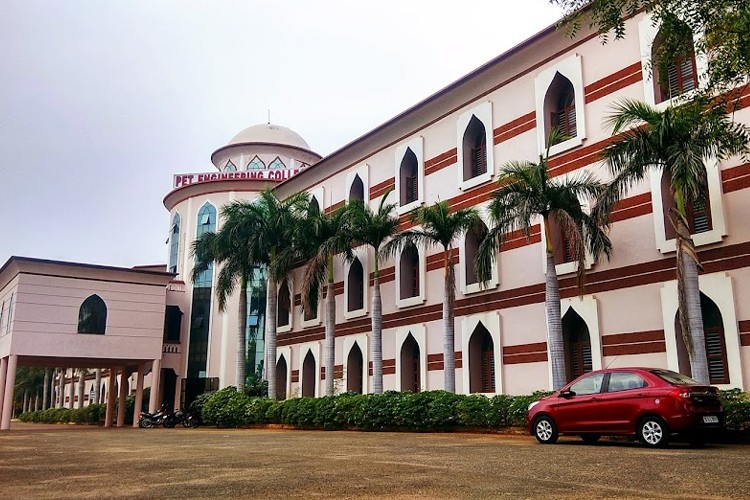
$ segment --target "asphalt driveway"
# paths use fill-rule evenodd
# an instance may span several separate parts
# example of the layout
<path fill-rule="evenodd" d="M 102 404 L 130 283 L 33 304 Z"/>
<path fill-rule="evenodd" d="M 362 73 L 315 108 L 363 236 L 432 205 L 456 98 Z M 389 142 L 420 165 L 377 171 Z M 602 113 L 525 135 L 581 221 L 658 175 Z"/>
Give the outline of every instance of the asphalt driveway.
<path fill-rule="evenodd" d="M 389 498 L 410 499 L 435 498 L 668 498 L 672 499 L 745 498 L 750 497 L 750 446 L 714 445 L 697 451 L 677 444 L 665 450 L 652 450 L 633 443 L 605 442 L 589 447 L 574 438 L 561 438 L 558 445 L 539 445 L 529 436 L 465 434 L 412 434 L 268 430 L 178 429 L 108 429 L 67 425 L 50 426 L 13 422 L 13 430 L 0 434 L 0 498 Z"/>

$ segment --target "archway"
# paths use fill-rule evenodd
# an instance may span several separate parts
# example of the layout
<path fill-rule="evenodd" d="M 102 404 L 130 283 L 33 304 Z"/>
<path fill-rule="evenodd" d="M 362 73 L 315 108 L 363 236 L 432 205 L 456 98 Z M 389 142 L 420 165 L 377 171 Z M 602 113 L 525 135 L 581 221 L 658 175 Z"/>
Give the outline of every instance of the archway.
<path fill-rule="evenodd" d="M 401 383 L 401 391 L 419 392 L 421 388 L 420 351 L 419 346 L 413 335 L 410 332 L 402 345 L 400 355 Z"/>
<path fill-rule="evenodd" d="M 485 326 L 480 321 L 474 331 L 469 341 L 469 391 L 472 393 L 495 393 L 495 374 L 494 343 L 491 335 Z"/>
<path fill-rule="evenodd" d="M 281 355 L 277 363 L 276 368 L 276 400 L 285 400 L 287 396 L 286 394 L 287 380 L 287 363 L 284 355 Z"/>
<path fill-rule="evenodd" d="M 570 381 L 585 373 L 592 371 L 592 355 L 589 331 L 588 327 L 583 319 L 574 309 L 569 308 L 562 319 L 563 336 L 567 381 Z"/>
<path fill-rule="evenodd" d="M 347 392 L 363 393 L 363 375 L 364 364 L 362 352 L 357 343 L 355 342 L 352 347 L 347 358 L 346 372 L 347 376 Z"/>
<path fill-rule="evenodd" d="M 308 351 L 303 363 L 302 388 L 302 397 L 315 397 L 316 369 L 316 363 L 312 351 Z"/>
<path fill-rule="evenodd" d="M 709 371 L 709 380 L 711 384 L 725 384 L 730 382 L 729 378 L 723 321 L 721 313 L 717 305 L 704 294 L 700 294 L 705 341 L 706 354 Z M 689 354 L 683 337 L 678 314 L 675 314 L 675 327 L 679 372 L 692 377 Z"/>

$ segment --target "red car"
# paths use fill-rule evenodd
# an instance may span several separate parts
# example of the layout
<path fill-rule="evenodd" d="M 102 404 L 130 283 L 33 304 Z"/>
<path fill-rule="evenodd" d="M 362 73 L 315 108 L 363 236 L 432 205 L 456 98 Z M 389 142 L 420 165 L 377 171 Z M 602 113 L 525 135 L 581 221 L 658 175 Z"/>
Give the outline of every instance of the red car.
<path fill-rule="evenodd" d="M 702 385 L 687 376 L 668 370 L 652 368 L 613 368 L 586 373 L 553 394 L 529 405 L 527 419 L 530 431 L 541 444 L 555 443 L 561 434 L 579 435 L 588 444 L 596 443 L 601 435 L 635 435 L 646 445 L 652 447 L 665 447 L 673 434 L 684 434 L 693 446 L 705 443 L 707 431 L 722 429 L 724 422 L 724 413 L 721 406 L 719 390 L 715 387 Z"/>

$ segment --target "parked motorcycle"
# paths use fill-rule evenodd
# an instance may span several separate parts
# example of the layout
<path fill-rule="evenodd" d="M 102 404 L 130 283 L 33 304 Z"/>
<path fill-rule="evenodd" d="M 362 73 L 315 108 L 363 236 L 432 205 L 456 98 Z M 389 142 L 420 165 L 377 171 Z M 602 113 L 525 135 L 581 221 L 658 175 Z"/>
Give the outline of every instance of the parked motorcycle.
<path fill-rule="evenodd" d="M 197 427 L 200 423 L 199 418 L 190 412 L 184 412 L 178 409 L 172 412 L 168 412 L 165 416 L 163 422 L 163 426 L 166 428 L 173 428 L 180 423 L 184 427 Z"/>
<path fill-rule="evenodd" d="M 139 417 L 138 426 L 141 428 L 148 428 L 157 427 L 163 424 L 169 412 L 167 407 L 164 404 L 161 409 L 157 411 L 152 413 L 146 412 L 141 412 Z"/>

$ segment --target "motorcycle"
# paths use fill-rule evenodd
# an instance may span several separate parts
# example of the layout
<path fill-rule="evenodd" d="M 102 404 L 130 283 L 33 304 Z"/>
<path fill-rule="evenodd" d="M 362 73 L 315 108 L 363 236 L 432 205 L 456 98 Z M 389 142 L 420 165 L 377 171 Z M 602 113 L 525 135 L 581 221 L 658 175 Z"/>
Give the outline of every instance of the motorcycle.
<path fill-rule="evenodd" d="M 169 412 L 165 404 L 160 410 L 152 413 L 146 412 L 141 412 L 139 418 L 138 424 L 139 428 L 150 428 L 157 427 L 163 424 Z"/>
<path fill-rule="evenodd" d="M 197 427 L 200 423 L 198 418 L 191 412 L 184 412 L 178 409 L 173 412 L 169 412 L 165 417 L 163 422 L 164 428 L 173 428 L 180 423 L 184 427 Z"/>

